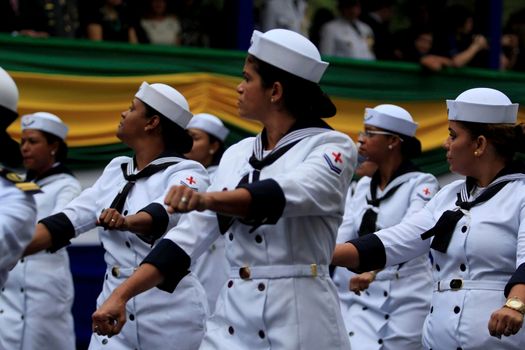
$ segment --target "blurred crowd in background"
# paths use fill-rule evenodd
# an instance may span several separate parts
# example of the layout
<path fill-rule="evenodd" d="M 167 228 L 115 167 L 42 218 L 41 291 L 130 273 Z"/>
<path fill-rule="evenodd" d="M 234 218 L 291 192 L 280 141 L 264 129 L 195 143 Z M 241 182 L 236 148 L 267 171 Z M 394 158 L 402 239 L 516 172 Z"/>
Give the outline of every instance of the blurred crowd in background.
<path fill-rule="evenodd" d="M 0 31 L 20 35 L 39 37 L 51 36 L 97 40 L 232 49 L 240 49 L 237 32 L 244 29 L 249 33 L 254 28 L 264 31 L 274 28 L 286 28 L 302 33 L 313 41 L 324 55 L 370 60 L 386 60 L 419 62 L 436 71 L 444 66 L 489 68 L 491 37 L 491 0 L 450 1 L 444 0 L 366 0 L 134 0 L 0 0 Z M 525 7 L 520 0 L 502 1 L 499 69 L 525 71 Z M 251 13 L 243 12 L 247 7 Z"/>

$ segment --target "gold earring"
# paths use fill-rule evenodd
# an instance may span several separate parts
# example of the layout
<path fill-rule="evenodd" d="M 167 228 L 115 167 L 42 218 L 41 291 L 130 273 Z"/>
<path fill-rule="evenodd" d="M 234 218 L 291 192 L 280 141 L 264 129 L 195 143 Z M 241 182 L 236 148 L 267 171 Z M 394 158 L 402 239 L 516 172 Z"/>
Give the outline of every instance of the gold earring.
<path fill-rule="evenodd" d="M 392 145 L 388 145 L 388 149 L 391 150 L 393 149 L 393 146 Z"/>
<path fill-rule="evenodd" d="M 476 157 L 480 154 L 479 153 L 478 151 L 475 151 L 474 154 Z"/>
<path fill-rule="evenodd" d="M 274 98 L 272 97 L 270 101 L 272 102 L 270 103 L 274 103 Z"/>
<path fill-rule="evenodd" d="M 51 155 L 53 156 L 57 153 L 54 151 L 55 150 L 51 151 Z"/>

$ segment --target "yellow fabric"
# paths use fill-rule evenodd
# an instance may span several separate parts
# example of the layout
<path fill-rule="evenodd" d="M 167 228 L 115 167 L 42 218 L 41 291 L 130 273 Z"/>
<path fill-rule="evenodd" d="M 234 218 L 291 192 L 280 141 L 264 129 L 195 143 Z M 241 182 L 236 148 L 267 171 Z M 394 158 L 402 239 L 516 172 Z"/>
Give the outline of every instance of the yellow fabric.
<path fill-rule="evenodd" d="M 135 93 L 142 82 L 169 84 L 181 92 L 187 99 L 193 113 L 207 112 L 221 117 L 225 122 L 254 134 L 261 130 L 258 122 L 242 119 L 237 116 L 237 95 L 236 88 L 241 78 L 205 73 L 195 73 L 123 77 L 103 77 L 59 75 L 19 72 L 10 72 L 19 87 L 20 93 L 19 111 L 20 115 L 42 111 L 50 112 L 60 116 L 70 128 L 67 141 L 70 147 L 105 145 L 119 142 L 115 135 L 121 112 L 128 108 Z M 440 147 L 448 133 L 445 101 L 440 101 L 396 103 L 410 112 L 419 125 L 417 136 L 422 143 L 424 151 Z M 355 139 L 357 132 L 363 129 L 363 116 L 365 107 L 371 107 L 388 101 L 357 100 L 333 98 L 339 112 L 336 116 L 326 120 L 331 126 Z M 8 130 L 14 137 L 19 139 L 21 134 L 19 119 Z M 525 120 L 525 114 L 522 109 L 519 116 L 520 120 Z"/>

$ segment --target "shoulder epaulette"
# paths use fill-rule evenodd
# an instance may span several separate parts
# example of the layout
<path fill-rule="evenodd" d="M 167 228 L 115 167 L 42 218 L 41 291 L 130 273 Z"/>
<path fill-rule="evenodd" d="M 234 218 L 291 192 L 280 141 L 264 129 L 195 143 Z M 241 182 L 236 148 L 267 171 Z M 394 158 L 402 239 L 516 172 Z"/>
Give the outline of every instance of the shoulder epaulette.
<path fill-rule="evenodd" d="M 0 167 L 0 176 L 10 182 L 16 187 L 22 191 L 32 194 L 36 193 L 41 192 L 40 187 L 36 183 L 32 182 L 27 182 L 22 179 L 18 174 L 6 168 Z"/>

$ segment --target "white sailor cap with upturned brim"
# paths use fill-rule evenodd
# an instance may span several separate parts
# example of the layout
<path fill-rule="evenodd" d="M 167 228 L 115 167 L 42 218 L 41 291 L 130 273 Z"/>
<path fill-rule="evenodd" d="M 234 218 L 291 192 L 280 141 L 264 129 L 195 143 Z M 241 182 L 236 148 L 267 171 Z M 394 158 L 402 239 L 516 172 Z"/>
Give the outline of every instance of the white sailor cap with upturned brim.
<path fill-rule="evenodd" d="M 458 96 L 455 100 L 446 100 L 449 120 L 458 121 L 495 124 L 504 123 L 512 124 L 516 123 L 519 105 L 513 102 L 504 94 L 497 90 L 489 88 L 474 88 L 465 91 Z"/>
<path fill-rule="evenodd" d="M 18 89 L 14 81 L 8 73 L 4 69 L 0 67 L 0 106 L 1 106 L 15 113 L 17 112 L 17 107 L 19 98 L 19 94 Z"/>
<path fill-rule="evenodd" d="M 383 129 L 404 135 L 411 137 L 414 137 L 416 132 L 417 126 L 409 112 L 398 106 L 390 104 L 382 104 L 372 108 L 365 108 L 364 124 L 377 127 Z"/>
<path fill-rule="evenodd" d="M 251 44 L 247 52 L 265 62 L 297 76 L 313 82 L 318 83 L 327 67 L 328 63 L 321 60 L 320 54 L 314 44 L 305 37 L 293 31 L 284 29 L 273 29 L 263 33 L 256 30 L 252 33 Z"/>
<path fill-rule="evenodd" d="M 22 130 L 33 129 L 43 131 L 56 136 L 65 141 L 67 135 L 68 129 L 67 125 L 57 116 L 53 114 L 46 112 L 36 112 L 36 113 L 24 115 L 21 119 L 21 126 Z"/>
<path fill-rule="evenodd" d="M 188 123 L 192 117 L 192 113 L 190 113 L 188 103 L 184 96 L 175 89 L 168 85 L 160 83 L 150 84 L 143 82 L 135 96 L 137 98 L 157 111 L 170 120 L 184 129 L 186 128 Z"/>
<path fill-rule="evenodd" d="M 224 142 L 224 141 L 229 133 L 229 131 L 224 125 L 222 121 L 217 117 L 213 115 L 206 113 L 198 113 L 200 114 L 195 114 L 188 124 L 187 129 L 193 128 L 202 130 L 214 136 L 220 140 Z"/>

